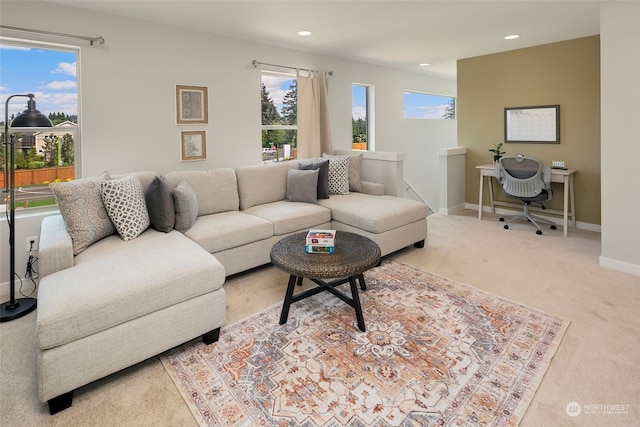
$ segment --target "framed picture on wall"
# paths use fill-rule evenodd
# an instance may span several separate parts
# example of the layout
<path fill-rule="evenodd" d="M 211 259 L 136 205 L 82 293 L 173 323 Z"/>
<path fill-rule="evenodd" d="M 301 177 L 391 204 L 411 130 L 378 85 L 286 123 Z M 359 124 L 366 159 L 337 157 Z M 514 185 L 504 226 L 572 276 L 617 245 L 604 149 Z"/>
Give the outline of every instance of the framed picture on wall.
<path fill-rule="evenodd" d="M 207 87 L 192 86 L 176 85 L 176 102 L 177 124 L 208 124 L 208 92 Z"/>
<path fill-rule="evenodd" d="M 206 160 L 206 131 L 181 131 L 181 161 Z"/>
<path fill-rule="evenodd" d="M 559 105 L 550 105 L 546 106 L 504 108 L 505 142 L 510 143 L 560 143 L 560 114 Z"/>

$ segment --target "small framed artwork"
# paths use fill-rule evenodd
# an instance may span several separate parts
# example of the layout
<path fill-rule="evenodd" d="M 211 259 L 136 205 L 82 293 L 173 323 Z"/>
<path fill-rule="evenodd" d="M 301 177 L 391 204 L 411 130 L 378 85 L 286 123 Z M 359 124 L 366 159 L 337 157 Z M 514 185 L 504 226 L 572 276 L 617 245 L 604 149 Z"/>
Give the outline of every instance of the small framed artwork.
<path fill-rule="evenodd" d="M 541 143 L 560 144 L 560 105 L 548 105 L 546 106 L 518 107 L 514 108 L 504 108 L 505 143 Z"/>
<path fill-rule="evenodd" d="M 181 161 L 206 160 L 206 131 L 181 131 Z"/>
<path fill-rule="evenodd" d="M 192 86 L 176 85 L 176 102 L 177 124 L 208 124 L 208 92 L 207 87 Z"/>

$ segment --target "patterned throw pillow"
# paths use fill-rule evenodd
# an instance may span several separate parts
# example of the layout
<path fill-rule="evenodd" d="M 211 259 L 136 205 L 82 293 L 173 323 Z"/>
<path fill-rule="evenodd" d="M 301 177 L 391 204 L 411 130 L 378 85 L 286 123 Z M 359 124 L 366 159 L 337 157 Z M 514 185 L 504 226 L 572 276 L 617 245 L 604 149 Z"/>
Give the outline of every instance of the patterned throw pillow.
<path fill-rule="evenodd" d="M 148 228 L 150 224 L 150 220 L 146 205 L 143 189 L 140 180 L 137 176 L 132 174 L 120 179 L 116 179 L 102 182 L 102 198 L 108 214 L 122 239 L 126 241 L 131 240 L 137 237 Z"/>
<path fill-rule="evenodd" d="M 349 157 L 334 157 L 329 159 L 329 194 L 341 195 L 342 194 L 349 194 Z"/>
<path fill-rule="evenodd" d="M 101 189 L 101 182 L 110 179 L 108 172 L 104 172 L 101 176 L 75 180 L 68 182 L 55 182 L 48 184 L 55 196 L 67 230 L 72 240 L 73 250 L 74 255 L 78 255 L 92 244 L 105 237 L 114 234 L 116 230 L 106 211 L 102 198 Z"/>
<path fill-rule="evenodd" d="M 340 157 L 349 157 L 349 169 L 348 176 L 349 186 L 349 190 L 353 192 L 362 192 L 361 175 L 361 161 L 363 157 L 363 153 L 358 154 L 349 156 L 333 156 L 323 152 L 323 157 L 328 159 Z"/>
<path fill-rule="evenodd" d="M 198 215 L 199 207 L 195 193 L 192 187 L 186 181 L 181 180 L 173 191 L 173 196 L 175 208 L 175 229 L 183 233 L 187 231 L 192 227 L 196 220 Z"/>

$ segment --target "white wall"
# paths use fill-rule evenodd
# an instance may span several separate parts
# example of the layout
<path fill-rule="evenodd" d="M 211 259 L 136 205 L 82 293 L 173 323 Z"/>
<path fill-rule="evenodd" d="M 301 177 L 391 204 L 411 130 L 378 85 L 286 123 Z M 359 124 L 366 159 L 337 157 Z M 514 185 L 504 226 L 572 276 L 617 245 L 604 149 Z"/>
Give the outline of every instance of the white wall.
<path fill-rule="evenodd" d="M 602 188 L 602 250 L 599 265 L 635 274 L 640 276 L 640 194 L 638 190 L 638 159 L 640 159 L 640 123 L 638 119 L 638 101 L 640 97 L 640 85 L 637 80 L 640 75 L 640 55 L 637 50 L 640 45 L 640 4 L 628 2 L 601 3 L 600 27 L 601 31 L 601 154 Z"/>
<path fill-rule="evenodd" d="M 6 25 L 90 36 L 102 36 L 106 41 L 104 45 L 88 46 L 87 42 L 3 31 L 1 35 L 69 44 L 76 43 L 80 46 L 81 112 L 81 176 L 93 176 L 105 170 L 115 174 L 138 170 L 153 170 L 161 173 L 173 170 L 194 170 L 260 163 L 260 109 L 259 72 L 250 64 L 253 59 L 263 62 L 334 71 L 329 90 L 334 149 L 351 149 L 351 84 L 355 82 L 375 85 L 376 151 L 405 152 L 404 177 L 433 208 L 438 207 L 438 153 L 440 148 L 456 146 L 456 122 L 404 120 L 402 116 L 402 90 L 421 91 L 456 96 L 456 81 L 437 78 L 324 56 L 252 43 L 150 23 L 35 1 L 2 1 L 1 23 Z M 209 91 L 209 125 L 175 125 L 175 84 L 207 86 Z M 179 161 L 179 136 L 181 130 L 206 130 L 208 160 L 185 163 Z M 0 222 L 0 235 L 3 258 L 0 267 L 0 283 L 8 280 L 6 224 Z M 21 234 L 34 235 L 39 232 L 19 219 L 15 222 Z M 16 238 L 18 257 L 24 250 L 24 242 Z M 18 258 L 16 270 L 21 271 L 25 261 Z"/>

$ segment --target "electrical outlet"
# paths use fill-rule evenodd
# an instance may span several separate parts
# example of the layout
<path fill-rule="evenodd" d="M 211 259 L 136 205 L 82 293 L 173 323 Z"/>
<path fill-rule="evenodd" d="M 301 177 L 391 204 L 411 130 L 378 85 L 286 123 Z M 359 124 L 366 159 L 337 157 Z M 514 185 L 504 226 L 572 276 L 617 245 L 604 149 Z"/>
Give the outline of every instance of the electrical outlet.
<path fill-rule="evenodd" d="M 26 238 L 26 251 L 27 253 L 31 251 L 37 251 L 39 247 L 39 236 L 32 236 Z M 34 243 L 32 245 L 31 241 L 32 242 Z"/>

